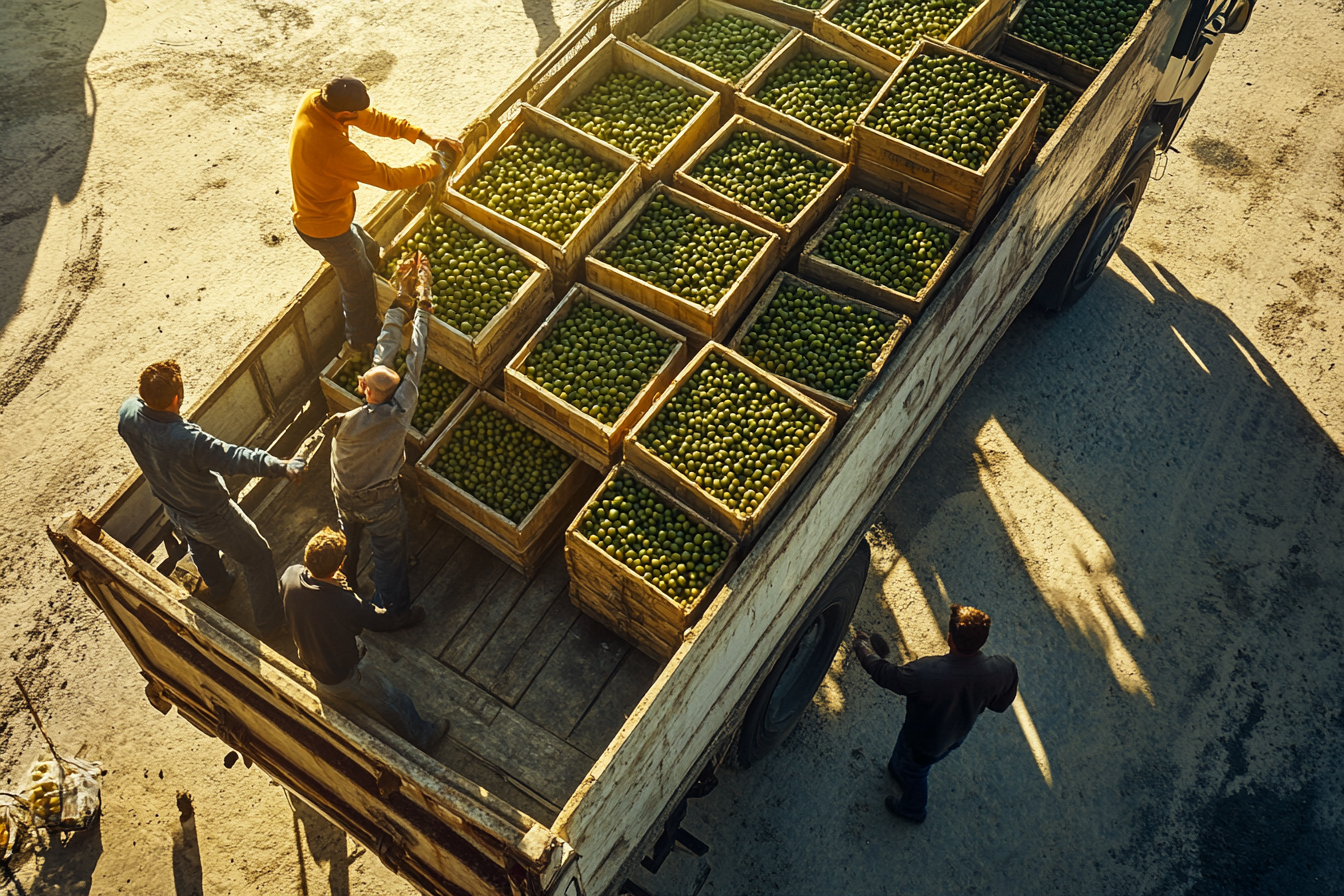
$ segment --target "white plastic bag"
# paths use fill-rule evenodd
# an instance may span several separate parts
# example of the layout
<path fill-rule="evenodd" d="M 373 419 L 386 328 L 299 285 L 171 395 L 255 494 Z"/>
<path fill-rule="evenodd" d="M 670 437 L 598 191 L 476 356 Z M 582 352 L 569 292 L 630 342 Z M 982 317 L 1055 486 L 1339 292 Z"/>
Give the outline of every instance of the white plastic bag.
<path fill-rule="evenodd" d="M 29 770 L 27 788 L 27 799 L 31 826 L 63 831 L 83 830 L 98 816 L 101 804 L 101 764 L 70 757 L 59 757 L 55 759 L 34 761 Z"/>
<path fill-rule="evenodd" d="M 28 808 L 20 796 L 6 792 L 0 792 L 0 861 L 8 858 L 13 851 L 14 846 L 28 822 Z"/>

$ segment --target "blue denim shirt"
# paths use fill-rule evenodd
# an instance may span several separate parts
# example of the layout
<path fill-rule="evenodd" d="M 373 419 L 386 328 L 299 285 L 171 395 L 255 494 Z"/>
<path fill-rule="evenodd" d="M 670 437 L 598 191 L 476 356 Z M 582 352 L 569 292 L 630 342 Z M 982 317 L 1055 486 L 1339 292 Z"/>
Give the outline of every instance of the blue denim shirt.
<path fill-rule="evenodd" d="M 245 475 L 277 478 L 285 475 L 285 462 L 262 449 L 237 446 L 216 439 L 174 413 L 154 410 L 138 397 L 132 396 L 123 403 L 118 412 L 118 430 L 150 485 L 152 492 L 168 510 L 189 518 L 200 518 L 221 510 L 231 500 L 222 475 Z"/>

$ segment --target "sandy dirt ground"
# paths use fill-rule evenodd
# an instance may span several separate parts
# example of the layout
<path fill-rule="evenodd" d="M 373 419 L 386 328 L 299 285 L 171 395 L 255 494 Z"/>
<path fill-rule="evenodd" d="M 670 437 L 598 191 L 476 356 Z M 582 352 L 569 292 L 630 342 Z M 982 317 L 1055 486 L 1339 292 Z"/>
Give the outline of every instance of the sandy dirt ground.
<path fill-rule="evenodd" d="M 1022 703 L 982 722 L 963 748 L 933 771 L 930 821 L 905 828 L 885 814 L 883 764 L 902 716 L 898 699 L 877 690 L 843 650 L 812 711 L 778 752 L 693 805 L 685 826 L 712 844 L 707 892 L 1007 893 L 1046 892 L 1330 893 L 1339 890 L 1344 799 L 1334 771 L 1344 754 L 1339 653 L 1344 565 L 1344 383 L 1340 232 L 1344 209 L 1344 95 L 1334 77 L 1344 64 L 1344 8 L 1332 0 L 1262 0 L 1247 34 L 1228 40 L 1191 120 L 1108 273 L 1076 309 L 1059 316 L 1024 315 L 992 356 L 873 533 L 874 565 L 856 623 L 888 634 L 906 657 L 934 651 L 948 602 L 976 603 L 996 617 L 990 648 L 1013 656 L 1022 671 Z M 402 894 L 411 890 L 337 829 L 242 764 L 224 768 L 224 746 L 146 704 L 136 664 L 88 600 L 67 581 L 41 527 L 62 509 L 95 506 L 131 469 L 112 417 L 146 362 L 176 354 L 192 387 L 205 388 L 310 275 L 317 261 L 289 226 L 285 141 L 297 96 L 332 73 L 351 71 L 371 81 L 376 104 L 428 128 L 456 132 L 581 11 L 579 2 L 281 2 L 4 1 L 0 49 L 0 458 L 0 598 L 9 621 L 0 670 L 30 682 L 57 742 L 106 763 L 104 819 L 97 830 L 14 863 L 7 887 L 17 893 Z M 40 745 L 11 688 L 0 688 L 0 778 L 14 780 Z M 413 146 L 368 141 L 389 162 L 417 158 Z M 183 821 L 178 793 L 190 793 L 194 815 Z"/>

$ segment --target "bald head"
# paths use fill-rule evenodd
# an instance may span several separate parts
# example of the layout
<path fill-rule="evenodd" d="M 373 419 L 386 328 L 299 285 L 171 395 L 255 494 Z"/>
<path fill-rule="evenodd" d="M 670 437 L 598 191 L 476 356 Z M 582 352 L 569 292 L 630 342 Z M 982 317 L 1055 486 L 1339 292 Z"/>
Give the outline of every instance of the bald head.
<path fill-rule="evenodd" d="M 372 368 L 359 378 L 359 387 L 370 404 L 379 404 L 390 399 L 402 380 L 400 376 L 394 369 L 380 365 Z"/>

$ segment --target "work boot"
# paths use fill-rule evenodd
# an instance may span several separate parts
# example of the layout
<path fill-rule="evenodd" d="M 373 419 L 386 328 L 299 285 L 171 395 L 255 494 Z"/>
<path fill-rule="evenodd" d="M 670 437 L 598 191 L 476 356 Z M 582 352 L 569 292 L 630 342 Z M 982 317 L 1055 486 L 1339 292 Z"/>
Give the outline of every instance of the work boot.
<path fill-rule="evenodd" d="M 900 809 L 898 799 L 894 796 L 888 795 L 884 802 L 887 809 L 890 813 L 900 819 L 913 824 L 921 824 L 926 820 L 926 815 L 916 817 L 906 814 Z"/>
<path fill-rule="evenodd" d="M 207 586 L 197 597 L 212 607 L 216 607 L 225 602 L 231 594 L 238 577 L 236 573 L 229 573 L 226 581 L 217 588 Z"/>
<path fill-rule="evenodd" d="M 356 363 L 357 367 L 362 363 L 365 366 L 357 371 L 362 375 L 372 363 L 374 352 L 377 344 L 372 342 L 366 343 L 351 343 L 347 342 L 346 346 L 353 355 L 352 363 Z"/>
<path fill-rule="evenodd" d="M 441 740 L 448 730 L 450 724 L 448 719 L 444 718 L 438 722 L 432 724 L 431 730 L 427 736 L 421 741 L 414 745 L 423 752 L 428 753 L 431 748 Z"/>
<path fill-rule="evenodd" d="M 424 608 L 420 606 L 416 606 L 400 612 L 391 621 L 392 627 L 388 630 L 392 631 L 404 629 L 416 626 L 423 622 L 426 614 Z"/>

